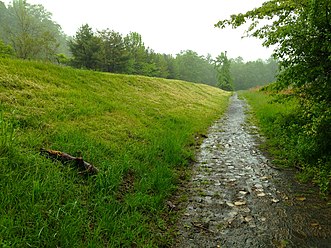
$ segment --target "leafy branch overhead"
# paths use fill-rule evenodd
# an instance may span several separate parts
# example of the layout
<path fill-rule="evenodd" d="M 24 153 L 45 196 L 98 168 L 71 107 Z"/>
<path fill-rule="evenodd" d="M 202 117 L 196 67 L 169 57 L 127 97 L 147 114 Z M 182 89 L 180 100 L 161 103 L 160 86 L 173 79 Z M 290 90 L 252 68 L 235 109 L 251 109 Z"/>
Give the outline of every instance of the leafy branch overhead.
<path fill-rule="evenodd" d="M 229 19 L 222 20 L 215 24 L 215 27 L 222 28 L 222 29 L 230 25 L 233 28 L 237 28 L 242 25 L 250 21 L 249 27 L 247 31 L 249 35 L 262 39 L 266 39 L 264 44 L 267 46 L 277 44 L 280 32 L 285 31 L 288 27 L 289 24 L 294 24 L 297 20 L 298 14 L 303 8 L 305 1 L 283 0 L 280 1 L 276 0 L 272 0 L 263 3 L 261 7 L 242 13 L 231 15 Z M 263 20 L 263 24 L 261 23 Z"/>

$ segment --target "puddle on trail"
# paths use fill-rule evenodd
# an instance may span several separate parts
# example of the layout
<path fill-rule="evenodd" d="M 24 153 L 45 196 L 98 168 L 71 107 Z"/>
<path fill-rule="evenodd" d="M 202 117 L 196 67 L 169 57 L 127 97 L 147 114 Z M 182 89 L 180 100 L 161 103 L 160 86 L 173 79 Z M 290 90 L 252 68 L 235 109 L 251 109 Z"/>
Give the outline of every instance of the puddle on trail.
<path fill-rule="evenodd" d="M 231 103 L 225 116 L 210 128 L 208 136 L 201 145 L 197 155 L 197 161 L 193 169 L 193 176 L 186 189 L 189 198 L 184 210 L 182 218 L 179 222 L 177 247 L 331 247 L 331 209 L 330 200 L 323 200 L 319 197 L 317 189 L 313 189 L 306 185 L 301 185 L 293 179 L 293 173 L 289 171 L 282 171 L 272 168 L 269 161 L 258 148 L 258 142 L 261 138 L 256 131 L 256 127 L 246 127 L 245 122 L 246 103 L 235 95 L 231 99 Z"/>

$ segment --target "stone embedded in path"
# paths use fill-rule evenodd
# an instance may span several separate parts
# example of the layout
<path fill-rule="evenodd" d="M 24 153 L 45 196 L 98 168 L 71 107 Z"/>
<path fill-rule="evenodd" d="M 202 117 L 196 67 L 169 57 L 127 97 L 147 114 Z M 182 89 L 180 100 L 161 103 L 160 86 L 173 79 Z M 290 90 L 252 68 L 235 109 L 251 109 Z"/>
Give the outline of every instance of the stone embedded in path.
<path fill-rule="evenodd" d="M 239 206 L 246 205 L 246 201 L 238 201 L 234 202 L 235 207 L 236 206 Z"/>
<path fill-rule="evenodd" d="M 253 217 L 251 216 L 247 216 L 244 218 L 246 222 L 249 222 L 253 220 Z"/>
<path fill-rule="evenodd" d="M 263 197 L 267 195 L 264 193 L 260 193 L 256 195 L 259 197 Z"/>

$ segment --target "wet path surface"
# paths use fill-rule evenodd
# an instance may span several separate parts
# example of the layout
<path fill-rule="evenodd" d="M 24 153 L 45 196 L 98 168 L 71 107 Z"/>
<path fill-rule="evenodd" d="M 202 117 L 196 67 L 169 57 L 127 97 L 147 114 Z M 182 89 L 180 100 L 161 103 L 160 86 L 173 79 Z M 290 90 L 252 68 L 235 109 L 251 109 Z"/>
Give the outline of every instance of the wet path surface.
<path fill-rule="evenodd" d="M 260 138 L 256 131 L 256 127 L 247 127 L 246 122 L 246 104 L 235 95 L 232 99 L 228 111 L 223 118 L 215 123 L 209 130 L 208 136 L 203 142 L 197 155 L 197 161 L 193 169 L 193 176 L 187 187 L 186 192 L 189 198 L 179 225 L 179 236 L 176 247 L 331 247 L 331 206 L 327 200 L 322 200 L 316 191 L 296 183 L 293 179 L 293 175 L 288 171 L 280 171 L 272 168 L 268 160 L 257 147 Z"/>

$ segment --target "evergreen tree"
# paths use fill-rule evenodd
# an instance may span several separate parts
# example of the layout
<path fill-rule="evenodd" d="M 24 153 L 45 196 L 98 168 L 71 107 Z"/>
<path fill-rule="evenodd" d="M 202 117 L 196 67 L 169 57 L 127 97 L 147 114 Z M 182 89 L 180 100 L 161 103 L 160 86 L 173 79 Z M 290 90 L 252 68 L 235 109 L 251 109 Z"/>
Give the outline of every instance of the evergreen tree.
<path fill-rule="evenodd" d="M 231 76 L 230 69 L 230 65 L 231 65 L 230 61 L 227 57 L 227 53 L 225 50 L 224 54 L 222 51 L 221 55 L 218 56 L 215 61 L 215 67 L 217 71 L 218 87 L 224 90 L 231 91 L 233 91 L 233 80 Z"/>
<path fill-rule="evenodd" d="M 146 75 L 146 71 L 148 71 L 146 68 L 148 55 L 147 50 L 142 40 L 142 39 L 141 35 L 135 32 L 130 32 L 124 39 L 129 54 L 130 60 L 129 59 L 128 73 L 131 74 Z"/>
<path fill-rule="evenodd" d="M 94 69 L 95 70 L 101 68 L 101 42 L 100 38 L 95 35 L 91 27 L 90 28 L 88 24 L 84 24 L 86 25 L 81 26 L 74 37 L 69 43 L 70 50 L 73 56 L 72 62 L 74 66 L 79 67 L 90 69 Z"/>
<path fill-rule="evenodd" d="M 107 29 L 100 32 L 98 36 L 100 38 L 102 51 L 101 54 L 102 71 L 121 73 L 124 73 L 128 71 L 128 67 L 129 55 L 123 38 L 120 33 L 116 32 L 112 30 Z"/>
<path fill-rule="evenodd" d="M 178 67 L 176 65 L 176 61 L 174 57 L 172 55 L 164 54 L 164 58 L 167 64 L 167 68 L 168 74 L 167 78 L 170 79 L 174 79 L 178 78 L 179 73 L 178 71 Z"/>

